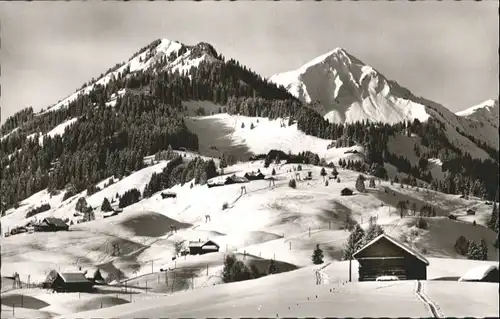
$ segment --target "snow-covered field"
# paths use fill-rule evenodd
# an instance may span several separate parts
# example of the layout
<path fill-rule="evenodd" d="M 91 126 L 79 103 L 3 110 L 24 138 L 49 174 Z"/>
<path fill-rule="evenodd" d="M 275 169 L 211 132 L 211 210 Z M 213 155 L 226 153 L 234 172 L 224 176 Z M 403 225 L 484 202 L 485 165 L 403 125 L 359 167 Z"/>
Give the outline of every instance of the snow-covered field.
<path fill-rule="evenodd" d="M 291 152 L 295 154 L 308 150 L 317 154 L 328 162 L 335 160 L 336 164 L 340 158 L 359 160 L 362 158 L 363 147 L 359 146 L 326 149 L 332 141 L 307 135 L 297 129 L 297 123 L 288 127 L 288 119 L 282 119 L 270 120 L 266 118 L 239 116 L 233 116 L 226 114 L 216 114 L 210 116 L 202 117 L 202 119 L 211 119 L 231 129 L 230 137 L 235 144 L 241 144 L 246 146 L 255 154 L 266 154 L 273 149 L 284 151 L 286 153 Z M 358 154 L 348 153 L 344 153 L 349 150 L 359 152 Z M 264 139 L 267 142 L 263 143 Z"/>
<path fill-rule="evenodd" d="M 135 186 L 142 191 L 153 173 L 161 171 L 168 162 L 162 161 L 118 181 L 87 198 L 88 203 L 96 208 L 96 221 L 71 226 L 68 232 L 23 234 L 2 238 L 2 276 L 10 276 L 17 270 L 22 281 L 42 282 L 50 270 L 77 271 L 79 267 L 99 266 L 104 275 L 115 279 L 136 278 L 137 284 L 143 286 L 142 278 L 160 283 L 159 268 L 189 269 L 195 290 L 190 292 L 179 292 L 163 299 L 164 288 L 155 284 L 154 291 L 147 294 L 140 288 L 133 297 L 133 304 L 86 313 L 81 313 L 80 317 L 132 317 L 136 315 L 157 317 L 166 313 L 170 316 L 273 316 L 324 315 L 349 316 L 405 316 L 410 308 L 413 316 L 429 316 L 426 307 L 415 295 L 416 282 L 407 282 L 384 288 L 381 294 L 379 286 L 388 283 L 353 283 L 342 286 L 342 282 L 347 280 L 347 263 L 338 261 L 348 234 L 343 228 L 346 215 L 350 215 L 366 229 L 370 216 L 375 216 L 388 234 L 425 253 L 429 257 L 458 258 L 454 259 L 431 258 L 428 278 L 462 276 L 474 262 L 456 254 L 452 245 L 461 234 L 478 241 L 483 237 L 491 247 L 495 234 L 482 226 L 492 208 L 478 199 L 465 200 L 459 197 L 421 189 L 401 188 L 383 181 L 365 192 L 346 197 L 340 196 L 340 190 L 346 187 L 354 188 L 357 172 L 339 169 L 340 184 L 333 180 L 326 186 L 320 174 L 321 167 L 302 165 L 301 180 L 311 171 L 314 179 L 298 181 L 296 189 L 289 188 L 288 182 L 295 174 L 292 164 L 264 166 L 262 161 L 239 163 L 225 169 L 225 173 L 240 175 L 259 169 L 267 176 L 276 169 L 275 186 L 264 180 L 246 182 L 246 193 L 242 194 L 241 184 L 210 188 L 203 186 L 177 185 L 170 189 L 178 197 L 163 199 L 158 193 L 126 208 L 117 216 L 103 219 L 100 206 L 104 197 L 111 199 Z M 303 268 L 243 283 L 219 285 L 224 256 L 231 252 L 258 262 L 275 258 L 282 269 L 293 270 L 287 264 Z M 100 302 L 111 304 L 127 302 L 130 296 L 119 292 L 107 294 L 114 299 L 105 299 L 101 293 L 78 298 L 75 294 L 69 303 L 41 296 L 47 292 L 30 289 L 3 293 L 2 297 L 15 293 L 31 294 L 51 305 L 40 310 L 20 310 L 26 317 L 33 314 L 65 315 L 101 307 Z M 63 192 L 51 198 L 45 190 L 25 200 L 17 210 L 10 210 L 0 219 L 3 231 L 26 222 L 25 215 L 28 210 L 46 201 L 53 208 L 35 217 L 52 216 L 74 219 L 76 200 L 86 192 L 62 201 Z M 452 221 L 442 217 L 428 219 L 429 230 L 418 230 L 412 217 L 400 218 L 395 206 L 400 199 L 415 202 L 419 208 L 425 203 L 435 204 L 438 216 L 465 211 L 469 206 L 476 209 L 477 227 L 466 221 Z M 197 256 L 186 256 L 172 262 L 175 242 L 211 239 L 220 245 L 220 252 Z M 253 130 L 272 133 L 273 129 L 285 135 L 282 140 L 294 141 L 290 136 L 319 149 L 327 142 L 298 136 L 296 130 L 281 128 L 279 122 L 260 119 Z M 326 285 L 315 286 L 311 254 L 317 243 L 325 254 L 324 273 Z M 370 315 L 362 311 L 371 307 L 354 307 L 361 301 L 368 305 L 386 303 L 395 298 L 398 305 L 385 310 L 376 308 Z M 256 141 L 236 130 L 234 135 L 245 137 L 244 142 L 257 152 L 262 151 Z M 293 152 L 300 151 L 291 143 L 275 145 L 284 150 L 289 146 Z M 119 256 L 112 256 L 112 246 L 117 243 L 121 249 Z M 344 155 L 333 150 L 326 158 L 332 160 Z M 447 297 L 437 288 L 433 300 Z M 488 259 L 498 261 L 498 254 L 491 251 Z M 357 279 L 357 264 L 353 262 L 353 279 Z M 172 234 L 169 228 L 174 224 L 179 231 Z M 152 308 L 162 298 L 162 308 Z M 189 152 L 186 159 L 197 155 Z M 239 123 L 249 119 L 238 117 Z M 104 187 L 108 178 L 98 185 Z M 205 214 L 210 215 L 210 221 L 206 221 Z M 229 118 L 219 114 L 218 119 Z"/>

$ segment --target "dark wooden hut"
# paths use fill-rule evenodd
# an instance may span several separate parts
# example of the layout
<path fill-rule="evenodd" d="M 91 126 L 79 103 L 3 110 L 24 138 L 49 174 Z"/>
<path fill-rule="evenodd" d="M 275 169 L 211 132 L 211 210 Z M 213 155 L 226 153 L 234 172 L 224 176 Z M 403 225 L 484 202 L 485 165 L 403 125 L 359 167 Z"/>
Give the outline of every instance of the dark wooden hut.
<path fill-rule="evenodd" d="M 359 263 L 359 281 L 374 281 L 377 277 L 384 276 L 396 276 L 400 280 L 426 280 L 427 276 L 427 267 L 429 263 L 426 258 L 417 252 L 384 233 L 368 243 L 352 255 Z"/>
<path fill-rule="evenodd" d="M 204 254 L 214 252 L 218 252 L 220 247 L 214 242 L 210 240 L 206 241 L 190 242 L 189 245 L 189 252 L 191 255 Z"/>
<path fill-rule="evenodd" d="M 475 210 L 471 209 L 468 209 L 466 212 L 467 215 L 475 215 Z"/>
<path fill-rule="evenodd" d="M 341 196 L 349 196 L 353 195 L 353 191 L 352 190 L 348 188 L 345 188 L 341 190 Z"/>
<path fill-rule="evenodd" d="M 172 192 L 168 192 L 164 193 L 162 191 L 161 195 L 162 199 L 171 198 L 176 198 L 177 196 L 177 194 Z"/>
<path fill-rule="evenodd" d="M 252 172 L 248 173 L 249 172 L 245 173 L 244 177 L 250 181 L 253 180 L 263 180 L 265 177 L 265 175 L 260 172 L 254 173 L 256 172 Z"/>
<path fill-rule="evenodd" d="M 55 271 L 51 271 L 48 276 L 46 281 L 43 287 L 53 289 L 58 292 L 88 292 L 92 291 L 93 285 L 91 281 L 86 278 L 84 274 L 80 272 L 74 273 L 60 273 Z"/>

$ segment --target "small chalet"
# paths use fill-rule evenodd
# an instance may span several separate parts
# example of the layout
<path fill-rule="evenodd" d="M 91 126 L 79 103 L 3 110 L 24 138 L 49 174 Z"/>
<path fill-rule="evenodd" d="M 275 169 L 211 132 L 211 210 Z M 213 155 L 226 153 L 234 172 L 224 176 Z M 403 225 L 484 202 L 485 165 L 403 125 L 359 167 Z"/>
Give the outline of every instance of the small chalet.
<path fill-rule="evenodd" d="M 353 195 L 353 191 L 352 190 L 348 188 L 345 188 L 341 190 L 341 196 L 349 196 Z"/>
<path fill-rule="evenodd" d="M 471 209 L 468 209 L 466 212 L 467 215 L 475 215 L 475 210 Z"/>
<path fill-rule="evenodd" d="M 58 292 L 88 292 L 92 291 L 93 285 L 91 281 L 87 279 L 83 273 L 63 273 L 57 272 L 53 270 L 49 274 L 43 286 L 47 288 L 53 289 Z"/>
<path fill-rule="evenodd" d="M 191 255 L 204 254 L 214 252 L 218 252 L 220 247 L 214 242 L 210 240 L 204 242 L 200 241 L 196 242 L 190 242 L 189 245 L 189 252 Z"/>
<path fill-rule="evenodd" d="M 47 232 L 48 231 L 62 231 L 60 230 L 66 231 L 70 228 L 69 227 L 62 219 L 58 218 L 50 217 L 45 217 L 41 222 L 34 225 L 34 230 L 38 232 L 43 231 Z"/>
<path fill-rule="evenodd" d="M 420 254 L 386 234 L 381 234 L 352 255 L 359 263 L 359 281 L 375 281 L 378 277 L 385 276 L 395 276 L 400 280 L 426 280 L 427 274 L 427 267 L 429 264 L 428 260 Z"/>
<path fill-rule="evenodd" d="M 253 180 L 263 180 L 265 177 L 264 173 L 263 175 L 260 171 L 256 173 L 255 172 L 245 173 L 244 177 L 250 181 Z"/>

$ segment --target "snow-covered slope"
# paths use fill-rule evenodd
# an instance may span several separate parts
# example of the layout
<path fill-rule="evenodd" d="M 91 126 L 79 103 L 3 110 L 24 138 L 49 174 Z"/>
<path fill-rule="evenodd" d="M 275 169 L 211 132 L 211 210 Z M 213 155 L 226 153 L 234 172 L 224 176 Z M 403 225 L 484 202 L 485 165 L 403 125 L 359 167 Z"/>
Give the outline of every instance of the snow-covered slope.
<path fill-rule="evenodd" d="M 296 70 L 270 76 L 270 81 L 283 86 L 292 94 L 305 103 L 319 103 L 319 112 L 332 122 L 353 122 L 367 120 L 377 122 L 395 123 L 400 121 L 418 119 L 424 122 L 429 116 L 424 105 L 409 100 L 406 96 L 407 90 L 388 80 L 376 70 L 365 64 L 342 49 L 338 48 L 332 51 L 312 60 Z"/>

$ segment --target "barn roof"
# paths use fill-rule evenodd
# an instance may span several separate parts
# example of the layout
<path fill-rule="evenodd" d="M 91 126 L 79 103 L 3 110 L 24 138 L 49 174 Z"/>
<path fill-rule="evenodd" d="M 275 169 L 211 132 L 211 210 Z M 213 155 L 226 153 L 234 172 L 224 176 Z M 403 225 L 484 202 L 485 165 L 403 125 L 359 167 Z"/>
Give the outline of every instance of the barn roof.
<path fill-rule="evenodd" d="M 62 219 L 53 217 L 47 217 L 43 219 L 47 222 L 47 223 L 55 225 L 55 226 L 64 227 L 68 226 Z"/>
<path fill-rule="evenodd" d="M 85 276 L 83 273 L 59 273 L 60 277 L 67 283 L 88 283 L 89 281 Z"/>
<path fill-rule="evenodd" d="M 189 247 L 201 247 L 212 246 L 221 247 L 218 245 L 214 242 L 210 240 L 206 241 L 195 241 L 189 242 Z"/>
<path fill-rule="evenodd" d="M 385 238 L 391 242 L 395 245 L 399 247 L 423 262 L 427 265 L 429 265 L 429 261 L 422 255 L 414 250 L 386 234 L 382 234 L 372 240 L 353 254 L 353 257 L 356 258 L 356 255 L 363 251 L 378 241 L 382 238 Z"/>
<path fill-rule="evenodd" d="M 495 265 L 485 264 L 487 265 L 482 265 L 468 270 L 458 281 L 480 281 L 482 280 L 492 271 L 498 270 L 496 266 Z"/>

